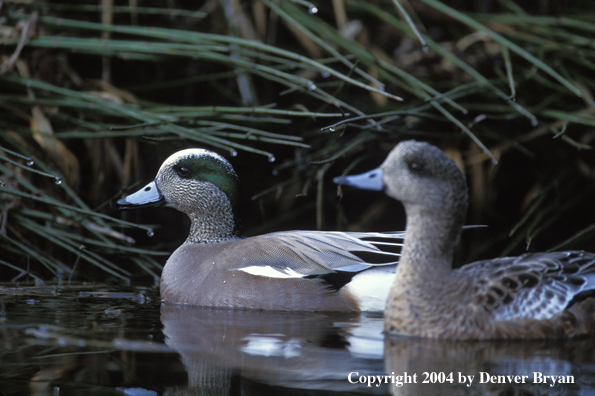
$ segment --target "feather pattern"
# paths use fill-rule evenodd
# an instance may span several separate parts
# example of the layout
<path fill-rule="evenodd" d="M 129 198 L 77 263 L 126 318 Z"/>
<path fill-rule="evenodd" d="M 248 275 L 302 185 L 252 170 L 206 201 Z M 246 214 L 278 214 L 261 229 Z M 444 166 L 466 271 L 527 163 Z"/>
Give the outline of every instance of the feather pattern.
<path fill-rule="evenodd" d="M 364 233 L 298 231 L 288 231 L 261 235 L 239 240 L 231 248 L 230 255 L 237 256 L 238 260 L 231 263 L 227 269 L 231 271 L 240 270 L 247 272 L 245 268 L 250 268 L 253 274 L 255 267 L 267 267 L 279 273 L 281 278 L 291 274 L 297 277 L 328 274 L 336 271 L 353 272 L 360 272 L 375 266 L 388 265 L 397 265 L 400 254 L 386 249 L 399 249 L 403 243 L 397 242 L 389 242 L 404 236 L 403 234 Z M 381 259 L 381 263 L 368 263 L 353 252 L 377 254 Z M 371 237 L 387 240 L 379 244 L 362 239 Z"/>
<path fill-rule="evenodd" d="M 595 254 L 581 251 L 564 251 L 551 253 L 531 253 L 516 257 L 507 257 L 481 261 L 469 264 L 456 271 L 472 276 L 475 280 L 475 293 L 477 301 L 491 316 L 495 320 L 506 320 L 532 318 L 540 320 L 549 319 L 566 308 L 571 301 L 581 292 L 595 289 L 594 277 L 595 273 Z"/>

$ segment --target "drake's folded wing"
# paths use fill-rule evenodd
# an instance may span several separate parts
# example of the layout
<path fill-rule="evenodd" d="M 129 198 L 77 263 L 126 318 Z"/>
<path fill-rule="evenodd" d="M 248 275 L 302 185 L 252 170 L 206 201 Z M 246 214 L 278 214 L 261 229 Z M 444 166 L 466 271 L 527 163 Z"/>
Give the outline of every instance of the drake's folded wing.
<path fill-rule="evenodd" d="M 394 265 L 398 262 L 401 239 L 397 234 L 369 233 L 322 232 L 310 231 L 289 231 L 261 235 L 253 237 L 234 243 L 233 248 L 233 257 L 242 257 L 228 269 L 242 271 L 256 275 L 280 278 L 295 278 L 332 273 L 337 271 L 354 272 L 359 272 L 374 266 Z M 373 256 L 374 260 L 367 259 Z"/>

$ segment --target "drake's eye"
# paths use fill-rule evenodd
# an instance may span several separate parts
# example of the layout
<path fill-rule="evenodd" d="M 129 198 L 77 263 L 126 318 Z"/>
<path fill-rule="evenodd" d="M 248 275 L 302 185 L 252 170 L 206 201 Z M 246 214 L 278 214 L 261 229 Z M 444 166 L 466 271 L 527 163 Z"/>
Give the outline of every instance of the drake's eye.
<path fill-rule="evenodd" d="M 190 171 L 187 167 L 182 167 L 184 166 L 180 167 L 179 167 L 176 169 L 178 174 L 182 177 L 186 177 L 189 175 Z"/>

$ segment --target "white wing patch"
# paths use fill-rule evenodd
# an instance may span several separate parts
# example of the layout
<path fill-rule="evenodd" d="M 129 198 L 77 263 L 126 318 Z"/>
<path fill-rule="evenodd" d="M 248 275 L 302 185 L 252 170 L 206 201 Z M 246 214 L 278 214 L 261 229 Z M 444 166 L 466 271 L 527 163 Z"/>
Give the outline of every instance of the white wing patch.
<path fill-rule="evenodd" d="M 240 268 L 237 270 L 243 271 L 252 275 L 258 276 L 262 276 L 272 278 L 303 278 L 306 274 L 301 274 L 295 271 L 288 267 L 283 270 L 269 266 L 250 266 L 248 267 Z"/>

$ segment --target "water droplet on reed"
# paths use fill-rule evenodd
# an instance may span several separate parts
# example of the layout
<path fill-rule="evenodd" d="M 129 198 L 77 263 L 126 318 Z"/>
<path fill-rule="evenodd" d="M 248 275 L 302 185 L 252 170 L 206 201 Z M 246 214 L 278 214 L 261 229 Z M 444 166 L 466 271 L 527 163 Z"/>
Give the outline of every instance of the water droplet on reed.
<path fill-rule="evenodd" d="M 309 83 L 308 85 L 308 89 L 309 91 L 313 91 L 317 88 L 315 84 L 313 83 Z"/>
<path fill-rule="evenodd" d="M 63 179 L 60 177 L 54 177 L 54 181 L 56 185 L 60 185 L 61 184 Z"/>
<path fill-rule="evenodd" d="M 0 182 L 0 187 L 5 187 L 5 183 L 1 181 Z"/>
<path fill-rule="evenodd" d="M 334 132 L 335 130 L 335 128 L 334 127 L 330 127 L 329 130 L 329 131 Z"/>
<path fill-rule="evenodd" d="M 147 235 L 150 237 L 154 236 L 154 232 L 153 229 L 149 229 L 151 228 L 147 229 Z"/>
<path fill-rule="evenodd" d="M 317 7 L 313 6 L 310 6 L 308 12 L 311 14 L 316 14 L 318 11 Z"/>
<path fill-rule="evenodd" d="M 330 77 L 331 73 L 327 72 L 324 72 L 320 75 L 324 78 L 326 78 Z"/>
<path fill-rule="evenodd" d="M 269 155 L 268 157 L 268 161 L 270 162 L 274 162 L 276 160 L 274 156 L 273 155 Z"/>
<path fill-rule="evenodd" d="M 239 153 L 235 150 L 230 150 L 230 154 L 232 157 L 236 157 L 238 154 Z"/>
<path fill-rule="evenodd" d="M 272 170 L 272 175 L 277 176 L 278 175 L 278 171 L 275 169 Z"/>
<path fill-rule="evenodd" d="M 34 165 L 34 160 L 30 158 L 27 158 L 26 161 L 27 166 L 31 166 Z"/>
<path fill-rule="evenodd" d="M 538 125 L 538 121 L 534 119 L 534 120 L 531 121 L 531 126 L 535 127 L 536 126 Z"/>

